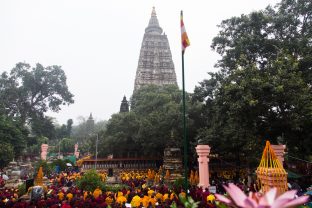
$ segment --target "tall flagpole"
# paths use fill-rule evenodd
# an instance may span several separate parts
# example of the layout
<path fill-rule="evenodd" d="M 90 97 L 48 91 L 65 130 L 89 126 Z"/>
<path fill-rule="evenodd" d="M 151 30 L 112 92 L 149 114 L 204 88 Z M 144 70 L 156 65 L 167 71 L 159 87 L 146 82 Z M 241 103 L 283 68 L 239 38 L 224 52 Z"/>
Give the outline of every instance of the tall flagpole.
<path fill-rule="evenodd" d="M 187 158 L 188 152 L 188 144 L 186 128 L 186 105 L 185 84 L 184 65 L 184 56 L 185 48 L 189 46 L 190 45 L 189 40 L 186 33 L 183 20 L 183 11 L 181 11 L 181 33 L 182 53 L 182 76 L 183 96 L 183 127 L 184 147 L 184 186 L 185 192 L 187 195 L 188 183 L 188 156 Z"/>
<path fill-rule="evenodd" d="M 187 143 L 188 145 L 186 130 L 186 105 L 185 98 L 186 100 L 185 91 L 185 84 L 184 67 L 184 51 L 182 51 L 182 77 L 183 95 L 183 128 L 184 146 L 184 181 L 185 193 L 187 193 L 188 183 L 188 176 L 187 178 L 188 172 L 187 168 L 188 164 L 188 157 L 187 159 L 188 152 L 187 154 L 188 147 Z"/>

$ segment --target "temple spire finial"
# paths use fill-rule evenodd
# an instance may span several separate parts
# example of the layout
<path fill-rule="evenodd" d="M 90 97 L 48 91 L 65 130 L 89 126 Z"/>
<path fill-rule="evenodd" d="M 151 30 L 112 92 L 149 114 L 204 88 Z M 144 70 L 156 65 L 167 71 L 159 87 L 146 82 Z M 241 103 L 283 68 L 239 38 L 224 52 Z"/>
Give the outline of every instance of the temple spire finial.
<path fill-rule="evenodd" d="M 154 7 L 153 5 L 152 10 L 151 16 L 156 16 L 155 5 Z"/>

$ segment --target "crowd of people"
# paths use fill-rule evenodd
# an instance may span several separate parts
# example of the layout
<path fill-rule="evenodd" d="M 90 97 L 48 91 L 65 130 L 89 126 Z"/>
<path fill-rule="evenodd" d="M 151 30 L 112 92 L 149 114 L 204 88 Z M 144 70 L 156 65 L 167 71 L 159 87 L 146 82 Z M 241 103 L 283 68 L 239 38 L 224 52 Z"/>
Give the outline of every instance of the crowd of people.
<path fill-rule="evenodd" d="M 33 207 L 39 208 L 50 207 L 54 208 L 59 207 L 63 208 L 86 207 L 130 207 L 170 207 L 174 202 L 179 207 L 184 207 L 178 197 L 185 197 L 186 195 L 185 191 L 180 187 L 169 188 L 166 184 L 148 186 L 145 179 L 131 178 L 123 179 L 122 182 L 128 185 L 116 192 L 102 190 L 98 187 L 93 191 L 86 191 L 78 188 L 75 183 L 77 179 L 81 177 L 82 173 L 70 172 L 62 173 L 56 175 L 51 175 L 49 178 L 50 185 L 46 186 L 42 197 L 36 198 L 37 197 L 29 198 L 18 195 L 19 191 L 18 189 L 11 189 L 5 188 L 0 191 L 1 202 L 0 203 L 0 207 L 12 207 L 16 208 Z M 208 189 L 204 189 L 193 186 L 188 190 L 189 194 L 195 201 L 199 202 L 199 207 L 215 207 L 215 197 L 209 193 Z"/>
<path fill-rule="evenodd" d="M 67 208 L 84 207 L 88 208 L 107 207 L 117 208 L 130 207 L 161 208 L 166 207 L 170 207 L 174 204 L 178 207 L 184 207 L 183 203 L 180 199 L 185 197 L 186 195 L 191 196 L 194 201 L 198 203 L 198 207 L 207 208 L 213 208 L 217 207 L 216 200 L 214 194 L 209 192 L 207 188 L 203 189 L 194 185 L 189 188 L 186 193 L 182 186 L 169 186 L 164 183 L 157 184 L 148 182 L 148 176 L 144 177 L 144 172 L 133 172 L 131 173 L 120 173 L 120 182 L 126 185 L 115 192 L 107 190 L 104 190 L 99 187 L 92 191 L 88 191 L 81 189 L 76 186 L 76 181 L 84 174 L 79 172 L 62 172 L 58 174 L 53 174 L 48 177 L 48 185 L 44 187 L 44 194 L 39 197 L 31 197 L 19 196 L 20 190 L 14 189 L 4 188 L 0 190 L 0 195 L 1 199 L 0 203 L 0 207 L 26 208 L 43 208 L 47 207 L 56 208 Z M 211 181 L 216 185 L 218 193 L 225 193 L 221 181 Z M 246 187 L 243 182 L 236 185 L 238 185 L 242 190 L 248 191 L 254 187 Z M 33 191 L 30 188 L 28 195 Z"/>

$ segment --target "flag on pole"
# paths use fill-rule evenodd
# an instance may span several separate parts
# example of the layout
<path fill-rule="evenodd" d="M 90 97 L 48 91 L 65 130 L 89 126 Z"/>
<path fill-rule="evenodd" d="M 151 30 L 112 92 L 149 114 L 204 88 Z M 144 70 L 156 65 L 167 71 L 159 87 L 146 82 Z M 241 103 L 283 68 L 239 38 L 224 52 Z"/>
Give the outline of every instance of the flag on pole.
<path fill-rule="evenodd" d="M 181 35 L 182 51 L 183 55 L 186 48 L 187 47 L 190 45 L 190 42 L 187 35 L 184 24 L 183 19 L 183 11 L 181 11 Z"/>
<path fill-rule="evenodd" d="M 184 25 L 183 20 L 183 11 L 181 11 L 181 34 L 182 58 L 182 85 L 183 91 L 182 89 L 183 95 L 183 128 L 184 148 L 184 187 L 186 191 L 188 188 L 188 176 L 187 178 L 188 172 L 187 168 L 188 166 L 187 157 L 188 143 L 186 129 L 186 114 L 185 89 L 184 62 L 184 54 L 186 47 L 188 47 L 190 44 Z"/>

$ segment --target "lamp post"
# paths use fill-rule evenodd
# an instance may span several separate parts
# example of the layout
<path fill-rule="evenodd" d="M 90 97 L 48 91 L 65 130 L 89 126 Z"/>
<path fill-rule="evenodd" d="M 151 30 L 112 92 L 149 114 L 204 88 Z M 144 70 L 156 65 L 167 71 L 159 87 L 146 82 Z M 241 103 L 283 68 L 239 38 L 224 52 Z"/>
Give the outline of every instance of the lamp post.
<path fill-rule="evenodd" d="M 61 159 L 60 152 L 60 142 L 58 146 L 59 146 L 58 154 L 58 158 Z"/>
<path fill-rule="evenodd" d="M 62 139 L 60 139 L 60 141 L 58 143 L 58 159 L 61 159 L 60 153 L 61 151 L 60 152 L 60 147 Z"/>
<path fill-rule="evenodd" d="M 95 159 L 95 170 L 97 170 L 97 161 L 98 147 L 98 133 L 95 135 L 97 136 L 96 139 L 96 146 Z"/>

